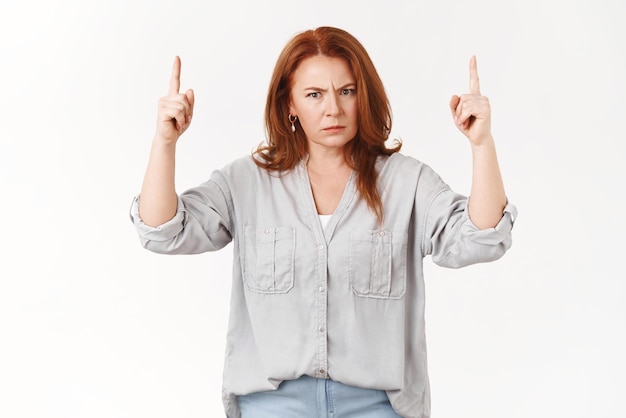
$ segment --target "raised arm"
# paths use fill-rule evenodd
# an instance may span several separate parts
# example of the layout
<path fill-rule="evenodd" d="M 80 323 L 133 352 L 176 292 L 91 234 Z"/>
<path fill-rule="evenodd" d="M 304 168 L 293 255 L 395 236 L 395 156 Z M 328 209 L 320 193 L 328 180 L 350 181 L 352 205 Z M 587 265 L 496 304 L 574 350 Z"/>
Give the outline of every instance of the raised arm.
<path fill-rule="evenodd" d="M 177 196 L 175 188 L 175 154 L 177 141 L 190 125 L 193 114 L 194 98 L 193 90 L 188 90 L 183 94 L 179 93 L 180 83 L 181 61 L 177 55 L 174 62 L 167 95 L 159 100 L 156 131 L 153 140 L 147 168 L 145 174 L 140 196 L 139 213 L 142 220 L 148 226 L 158 226 L 169 220 L 176 214 L 177 206 Z"/>
<path fill-rule="evenodd" d="M 502 217 L 506 201 L 505 191 L 496 153 L 495 143 L 491 131 L 491 112 L 488 98 L 480 94 L 479 80 L 477 71 L 476 56 L 471 56 L 469 70 L 470 75 L 469 84 L 469 93 L 459 96 L 453 95 L 450 101 L 450 107 L 455 125 L 470 141 L 473 159 L 473 172 L 471 192 L 469 204 L 469 215 L 473 223 L 480 229 L 494 228 Z"/>

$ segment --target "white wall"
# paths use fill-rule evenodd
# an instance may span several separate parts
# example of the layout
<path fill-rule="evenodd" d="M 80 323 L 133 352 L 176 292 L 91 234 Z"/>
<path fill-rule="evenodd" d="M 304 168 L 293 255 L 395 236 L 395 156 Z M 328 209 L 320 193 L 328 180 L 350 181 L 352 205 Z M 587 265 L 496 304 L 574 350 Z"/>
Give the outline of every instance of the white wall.
<path fill-rule="evenodd" d="M 182 57 L 182 88 L 195 88 L 197 102 L 194 122 L 179 144 L 177 184 L 180 190 L 205 180 L 213 170 L 250 151 L 263 139 L 262 116 L 267 85 L 274 62 L 285 42 L 297 31 L 332 24 L 351 31 L 368 48 L 386 85 L 395 114 L 393 134 L 404 139 L 403 151 L 432 165 L 458 192 L 469 193 L 471 160 L 468 144 L 452 124 L 447 105 L 450 95 L 467 91 L 468 57 L 477 54 L 482 93 L 491 98 L 493 125 L 509 199 L 520 208 L 511 251 L 498 262 L 451 271 L 427 263 L 427 325 L 434 417 L 623 417 L 626 366 L 624 232 L 626 54 L 625 5 L 619 0 L 409 1 L 231 1 L 11 1 L 0 14 L 0 211 L 2 226 L 0 278 L 0 417 L 223 417 L 220 396 L 232 249 L 198 256 L 161 257 L 141 249 L 127 213 L 132 198 L 139 190 L 155 123 L 156 102 L 166 91 L 173 55 Z"/>

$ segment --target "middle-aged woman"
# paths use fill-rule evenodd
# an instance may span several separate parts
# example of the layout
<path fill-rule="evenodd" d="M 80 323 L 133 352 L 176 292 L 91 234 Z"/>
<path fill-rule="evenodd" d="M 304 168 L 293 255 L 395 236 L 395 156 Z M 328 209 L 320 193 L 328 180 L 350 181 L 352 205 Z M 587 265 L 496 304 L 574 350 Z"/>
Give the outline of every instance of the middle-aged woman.
<path fill-rule="evenodd" d="M 425 340 L 423 258 L 430 255 L 436 264 L 452 268 L 499 259 L 510 246 L 515 208 L 507 203 L 490 126 L 489 100 L 480 94 L 475 57 L 471 58 L 469 93 L 451 97 L 450 108 L 455 125 L 470 141 L 473 163 L 471 199 L 453 192 L 428 165 L 399 153 L 400 143 L 386 146 L 391 129 L 391 110 L 383 85 L 366 50 L 352 35 L 338 28 L 322 27 L 294 35 L 280 54 L 271 79 L 265 114 L 268 140 L 250 156 L 243 157 L 213 172 L 209 180 L 178 195 L 173 184 L 176 142 L 192 121 L 194 100 L 192 89 L 180 94 L 180 60 L 176 57 L 168 95 L 160 100 L 157 127 L 140 196 L 135 199 L 131 214 L 143 245 L 151 251 L 170 254 L 195 253 L 217 250 L 233 241 L 232 293 L 223 380 L 223 401 L 228 418 L 307 417 L 393 417 L 422 418 L 431 416 Z M 226 280 L 222 273 L 208 272 L 212 280 Z"/>

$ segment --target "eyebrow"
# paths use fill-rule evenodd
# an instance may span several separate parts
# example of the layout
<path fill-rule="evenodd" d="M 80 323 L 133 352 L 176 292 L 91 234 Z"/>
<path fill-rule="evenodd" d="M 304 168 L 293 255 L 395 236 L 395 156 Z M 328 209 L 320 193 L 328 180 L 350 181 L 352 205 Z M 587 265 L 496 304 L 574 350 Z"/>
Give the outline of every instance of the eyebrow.
<path fill-rule="evenodd" d="M 345 89 L 349 87 L 356 87 L 356 83 L 355 82 L 351 82 L 339 87 L 336 89 L 337 91 Z M 328 91 L 328 89 L 325 89 L 317 87 L 311 86 L 312 87 L 307 87 L 302 90 L 312 90 L 324 92 Z"/>

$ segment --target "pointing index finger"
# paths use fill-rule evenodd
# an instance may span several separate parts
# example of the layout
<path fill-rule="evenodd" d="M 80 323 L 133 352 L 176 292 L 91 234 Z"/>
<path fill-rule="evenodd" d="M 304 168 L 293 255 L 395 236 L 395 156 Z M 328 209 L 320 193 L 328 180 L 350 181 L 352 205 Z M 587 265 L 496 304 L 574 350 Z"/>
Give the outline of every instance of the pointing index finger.
<path fill-rule="evenodd" d="M 475 94 L 480 95 L 479 77 L 478 77 L 476 57 L 477 56 L 473 55 L 470 60 L 469 69 L 470 75 L 469 86 L 470 94 Z"/>
<path fill-rule="evenodd" d="M 180 82 L 181 62 L 179 56 L 176 56 L 174 60 L 171 77 L 169 84 L 169 94 L 178 94 L 180 87 Z"/>

